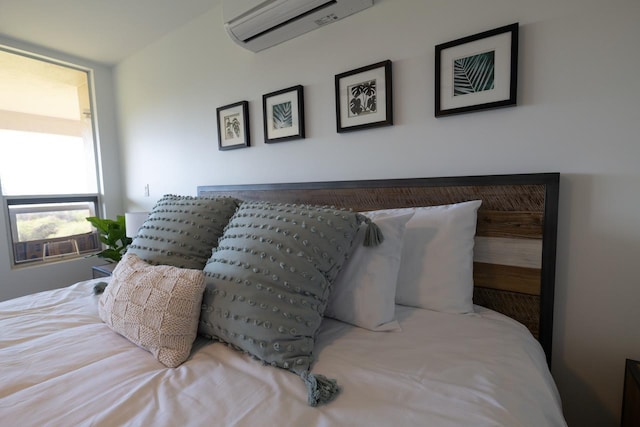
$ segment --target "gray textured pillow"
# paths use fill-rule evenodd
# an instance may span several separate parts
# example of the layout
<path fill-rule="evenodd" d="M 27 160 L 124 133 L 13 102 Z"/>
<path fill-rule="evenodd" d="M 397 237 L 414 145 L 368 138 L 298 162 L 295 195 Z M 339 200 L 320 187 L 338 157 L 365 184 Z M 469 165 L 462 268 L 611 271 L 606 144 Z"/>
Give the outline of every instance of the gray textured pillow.
<path fill-rule="evenodd" d="M 230 218 L 238 207 L 238 200 L 229 197 L 211 198 L 203 198 L 187 196 L 165 195 L 157 203 L 129 247 L 126 253 L 134 253 L 147 262 L 156 265 L 171 265 L 176 267 L 202 269 L 210 255 Z"/>
<path fill-rule="evenodd" d="M 267 202 L 246 202 L 241 204 L 229 223 L 216 249 L 204 269 L 206 284 L 199 327 L 199 334 L 225 342 L 273 366 L 287 369 L 300 375 L 307 385 L 309 404 L 313 406 L 330 401 L 339 390 L 335 381 L 309 372 L 313 361 L 314 341 L 326 307 L 332 283 L 351 251 L 353 242 L 361 222 L 368 220 L 362 215 L 328 207 L 272 204 Z"/>
<path fill-rule="evenodd" d="M 99 316 L 109 327 L 135 344 L 149 351 L 162 363 L 168 367 L 176 367 L 185 361 L 189 356 L 194 339 L 196 338 L 203 290 L 205 285 L 203 272 L 199 270 L 179 268 L 167 265 L 151 266 L 133 254 L 126 254 L 118 264 L 109 283 L 99 301 Z"/>

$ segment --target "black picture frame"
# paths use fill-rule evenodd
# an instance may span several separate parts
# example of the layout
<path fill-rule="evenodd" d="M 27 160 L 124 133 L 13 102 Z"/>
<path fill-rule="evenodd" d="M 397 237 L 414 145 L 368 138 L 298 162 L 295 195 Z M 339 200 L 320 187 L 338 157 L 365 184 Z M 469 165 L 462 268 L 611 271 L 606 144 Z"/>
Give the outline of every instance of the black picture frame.
<path fill-rule="evenodd" d="M 249 120 L 248 101 L 242 101 L 216 108 L 218 132 L 218 146 L 220 151 L 242 148 L 250 147 L 250 131 Z"/>
<path fill-rule="evenodd" d="M 518 56 L 519 24 L 514 23 L 435 46 L 435 117 L 517 105 Z M 467 73 L 470 69 L 475 73 Z"/>
<path fill-rule="evenodd" d="M 266 94 L 262 96 L 263 110 L 263 121 L 265 144 L 288 141 L 305 138 L 304 101 L 304 90 L 302 84 Z"/>
<path fill-rule="evenodd" d="M 393 96 L 392 73 L 392 61 L 387 60 L 335 75 L 335 92 L 337 132 L 339 133 L 385 126 L 393 126 Z"/>

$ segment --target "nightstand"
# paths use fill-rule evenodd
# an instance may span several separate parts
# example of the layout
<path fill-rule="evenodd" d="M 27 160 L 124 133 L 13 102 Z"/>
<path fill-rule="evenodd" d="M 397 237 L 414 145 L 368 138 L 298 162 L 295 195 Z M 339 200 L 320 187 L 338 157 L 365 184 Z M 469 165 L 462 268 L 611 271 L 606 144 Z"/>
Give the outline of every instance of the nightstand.
<path fill-rule="evenodd" d="M 640 362 L 628 359 L 626 361 L 624 382 L 621 424 L 622 427 L 635 427 L 640 426 Z"/>
<path fill-rule="evenodd" d="M 105 265 L 93 266 L 92 269 L 92 274 L 94 279 L 104 277 L 109 277 L 112 275 L 113 271 L 117 265 L 117 263 L 110 263 Z"/>

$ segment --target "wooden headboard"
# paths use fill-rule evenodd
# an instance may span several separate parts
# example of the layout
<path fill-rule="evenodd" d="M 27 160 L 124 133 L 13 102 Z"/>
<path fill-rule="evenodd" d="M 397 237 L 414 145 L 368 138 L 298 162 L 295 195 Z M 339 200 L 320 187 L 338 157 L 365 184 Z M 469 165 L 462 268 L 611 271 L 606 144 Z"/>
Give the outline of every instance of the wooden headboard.
<path fill-rule="evenodd" d="M 527 174 L 405 179 L 217 186 L 198 186 L 198 196 L 231 196 L 244 200 L 265 200 L 280 202 L 331 205 L 361 211 L 392 208 L 439 205 L 480 199 L 484 202 L 479 210 L 474 255 L 474 303 L 496 310 L 523 323 L 541 343 L 549 364 L 551 359 L 559 182 L 559 173 Z"/>

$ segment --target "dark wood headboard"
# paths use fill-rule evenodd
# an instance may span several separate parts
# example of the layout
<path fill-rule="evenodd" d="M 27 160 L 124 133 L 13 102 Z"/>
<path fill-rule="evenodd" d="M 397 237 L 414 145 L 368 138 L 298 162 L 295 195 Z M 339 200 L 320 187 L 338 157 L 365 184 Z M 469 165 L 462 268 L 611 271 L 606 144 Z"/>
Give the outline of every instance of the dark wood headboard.
<path fill-rule="evenodd" d="M 391 208 L 440 205 L 480 199 L 484 202 L 479 210 L 474 254 L 474 303 L 498 311 L 523 323 L 541 343 L 549 364 L 551 360 L 559 183 L 559 173 L 526 174 L 380 180 L 213 186 L 198 186 L 198 196 L 231 196 L 244 200 L 265 200 L 280 202 L 331 205 L 361 211 Z"/>

